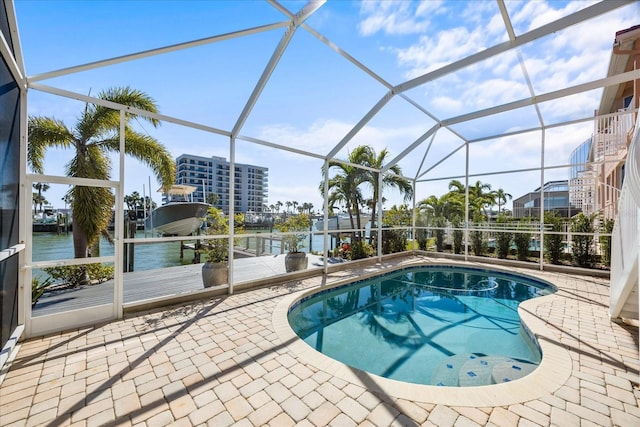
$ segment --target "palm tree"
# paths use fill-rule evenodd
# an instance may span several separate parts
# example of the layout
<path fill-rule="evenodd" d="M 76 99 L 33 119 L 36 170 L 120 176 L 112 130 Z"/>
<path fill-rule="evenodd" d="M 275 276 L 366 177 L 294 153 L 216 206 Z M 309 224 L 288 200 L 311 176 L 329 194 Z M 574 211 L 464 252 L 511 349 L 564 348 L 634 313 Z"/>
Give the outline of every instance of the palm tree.
<path fill-rule="evenodd" d="M 373 172 L 365 169 L 365 182 L 371 185 L 373 192 L 373 202 L 371 205 L 371 224 L 376 224 L 376 209 L 380 192 L 385 188 L 394 188 L 400 191 L 404 198 L 405 202 L 411 199 L 413 195 L 413 187 L 407 179 L 403 178 L 401 168 L 397 165 L 393 165 L 382 177 L 382 183 L 380 187 L 379 172 Z M 385 148 L 377 155 L 372 147 L 366 146 L 364 148 L 367 154 L 365 161 L 366 166 L 379 170 L 384 166 L 385 161 L 390 152 Z M 373 238 L 373 232 L 370 237 Z"/>
<path fill-rule="evenodd" d="M 32 196 L 32 200 L 34 208 L 34 212 L 38 211 L 37 207 L 40 206 L 39 212 L 43 212 L 42 205 L 48 203 L 48 202 L 44 196 L 33 191 Z"/>
<path fill-rule="evenodd" d="M 507 193 L 501 188 L 499 188 L 499 189 L 495 191 L 495 199 L 498 205 L 498 213 L 502 212 L 501 211 L 501 206 L 506 205 L 507 199 L 511 200 L 513 197 L 511 194 Z"/>
<path fill-rule="evenodd" d="M 214 206 L 220 201 L 220 197 L 215 193 L 211 192 L 209 193 L 208 193 L 206 198 L 206 202 L 211 205 Z"/>
<path fill-rule="evenodd" d="M 124 198 L 124 202 L 129 210 L 133 210 L 137 208 L 142 199 L 141 198 L 140 194 L 136 191 L 135 191 L 129 195 L 125 195 Z"/>
<path fill-rule="evenodd" d="M 110 178 L 111 166 L 108 154 L 119 150 L 119 137 L 120 112 L 103 106 L 87 104 L 74 127 L 69 129 L 63 122 L 52 118 L 38 116 L 28 118 L 28 164 L 37 173 L 43 173 L 43 163 L 46 150 L 53 147 L 75 149 L 75 155 L 66 165 L 67 176 L 106 180 Z M 70 198 L 74 219 L 73 228 L 74 250 L 76 259 L 89 256 L 88 248 L 96 242 L 110 220 L 114 196 L 109 188 L 74 186 L 67 193 Z M 125 152 L 150 166 L 164 189 L 174 182 L 175 174 L 175 162 L 165 147 L 152 137 L 137 132 L 130 127 L 129 119 L 140 117 L 127 112 L 125 128 Z M 110 89 L 99 93 L 98 98 L 155 113 L 158 110 L 154 100 L 144 93 L 128 87 Z M 160 123 L 156 120 L 143 118 L 156 126 Z"/>
<path fill-rule="evenodd" d="M 472 205 L 477 209 L 481 209 L 485 217 L 487 217 L 486 207 L 492 206 L 496 204 L 495 197 L 495 192 L 491 191 L 491 184 L 484 184 L 479 180 L 471 187 L 470 187 L 469 191 L 473 196 L 473 201 Z"/>
<path fill-rule="evenodd" d="M 435 227 L 434 234 L 436 238 L 436 248 L 438 252 L 443 251 L 444 243 L 446 220 L 450 213 L 450 208 L 452 207 L 447 194 L 439 198 L 434 195 L 432 195 L 427 198 L 419 202 L 416 207 L 420 213 L 425 214 L 428 225 Z"/>
<path fill-rule="evenodd" d="M 363 202 L 363 198 L 359 187 L 362 183 L 367 181 L 367 175 L 366 170 L 359 168 L 353 165 L 366 165 L 371 157 L 371 149 L 367 146 L 357 146 L 349 155 L 347 161 L 349 164 L 333 160 L 329 162 L 328 169 L 337 169 L 337 174 L 328 180 L 329 188 L 331 192 L 328 198 L 329 206 L 334 207 L 336 203 L 344 205 L 349 215 L 352 229 L 361 229 L 360 208 Z M 324 197 L 324 184 L 320 183 L 320 192 Z M 354 214 L 356 218 L 354 223 Z"/>
<path fill-rule="evenodd" d="M 495 205 L 495 192 L 484 190 L 491 190 L 491 184 L 484 184 L 478 180 L 474 185 L 469 187 L 469 219 L 474 218 L 476 212 L 482 211 L 486 217 L 486 207 Z M 450 200 L 454 200 L 462 207 L 464 207 L 466 188 L 464 184 L 457 180 L 452 180 L 449 184 L 449 196 Z"/>
<path fill-rule="evenodd" d="M 355 230 L 356 226 L 353 214 L 354 210 L 359 211 L 356 204 L 356 208 L 352 209 L 354 200 L 362 200 L 362 195 L 360 191 L 354 183 L 354 177 L 341 173 L 331 178 L 328 183 L 330 191 L 328 198 L 329 212 L 333 213 L 336 205 L 343 205 L 349 215 L 350 219 L 351 228 Z M 320 189 L 322 195 L 324 192 L 324 185 L 320 184 Z M 351 171 L 348 173 L 355 173 L 355 171 Z"/>
<path fill-rule="evenodd" d="M 46 199 L 42 196 L 42 193 L 47 191 L 50 187 L 48 184 L 39 182 L 33 184 L 33 188 L 37 190 L 37 197 L 38 203 L 40 207 L 40 211 L 42 211 L 42 207 L 43 203 L 46 203 Z M 34 211 L 35 209 L 35 204 L 34 206 Z"/>

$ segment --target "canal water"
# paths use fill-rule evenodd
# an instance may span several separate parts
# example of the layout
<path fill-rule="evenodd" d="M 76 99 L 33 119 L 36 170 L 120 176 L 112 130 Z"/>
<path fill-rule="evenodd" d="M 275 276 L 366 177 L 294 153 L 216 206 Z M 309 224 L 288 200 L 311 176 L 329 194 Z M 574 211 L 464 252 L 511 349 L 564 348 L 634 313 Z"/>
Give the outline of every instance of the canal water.
<path fill-rule="evenodd" d="M 134 271 L 154 269 L 193 263 L 194 253 L 193 249 L 184 249 L 183 254 L 183 259 L 180 259 L 180 252 L 181 242 L 175 241 L 171 242 L 147 244 L 134 244 Z M 33 251 L 32 255 L 33 261 L 45 261 L 69 259 L 74 257 L 72 233 L 64 234 L 42 232 L 33 234 Z M 312 242 L 305 238 L 304 251 L 322 252 L 323 246 L 323 235 L 313 235 Z M 266 253 L 278 254 L 283 253 L 280 246 L 280 241 L 274 239 L 271 243 L 268 239 L 264 246 Z M 101 238 L 100 245 L 100 256 L 114 256 L 114 246 Z M 255 250 L 255 238 L 249 242 L 249 249 Z M 144 238 L 144 232 L 138 231 L 135 238 Z M 186 240 L 185 243 L 193 243 L 195 240 Z M 242 247 L 246 246 L 244 242 L 236 246 Z"/>

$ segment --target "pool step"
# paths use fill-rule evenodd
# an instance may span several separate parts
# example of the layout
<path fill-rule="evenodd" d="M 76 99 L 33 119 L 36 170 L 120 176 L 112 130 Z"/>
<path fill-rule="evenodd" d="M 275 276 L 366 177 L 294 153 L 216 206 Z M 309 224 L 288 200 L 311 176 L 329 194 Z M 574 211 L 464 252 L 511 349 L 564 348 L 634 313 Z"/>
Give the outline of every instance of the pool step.
<path fill-rule="evenodd" d="M 521 361 L 515 361 L 511 362 L 504 362 L 496 364 L 493 369 L 492 374 L 493 381 L 496 383 L 509 382 L 523 377 L 527 375 L 537 368 L 538 365 L 532 363 Z"/>
<path fill-rule="evenodd" d="M 482 356 L 472 354 L 458 354 L 447 358 L 438 366 L 434 370 L 431 379 L 431 383 L 440 386 L 448 386 L 457 387 L 459 384 L 459 373 L 461 368 L 469 361 L 474 360 Z"/>
<path fill-rule="evenodd" d="M 434 371 L 431 380 L 432 384 L 439 386 L 465 387 L 486 385 L 512 381 L 520 378 L 532 372 L 538 365 L 529 362 L 517 360 L 503 356 L 489 356 L 474 354 L 458 354 L 450 357 L 444 360 Z"/>

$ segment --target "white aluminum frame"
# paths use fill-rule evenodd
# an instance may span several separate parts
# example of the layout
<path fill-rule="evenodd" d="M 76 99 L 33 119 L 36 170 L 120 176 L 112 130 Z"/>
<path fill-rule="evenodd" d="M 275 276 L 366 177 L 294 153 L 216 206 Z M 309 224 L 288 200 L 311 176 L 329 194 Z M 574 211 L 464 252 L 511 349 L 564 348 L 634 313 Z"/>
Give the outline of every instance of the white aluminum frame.
<path fill-rule="evenodd" d="M 541 130 L 541 157 L 540 168 L 523 169 L 518 171 L 540 171 L 541 187 L 544 185 L 544 170 L 562 166 L 544 166 L 545 131 L 550 128 L 583 122 L 594 118 L 581 118 L 561 123 L 546 124 L 538 107 L 539 103 L 618 84 L 640 78 L 640 69 L 542 94 L 535 93 L 519 48 L 533 41 L 602 15 L 633 2 L 629 0 L 603 1 L 520 35 L 516 35 L 503 0 L 496 0 L 498 5 L 509 40 L 397 85 L 393 86 L 368 67 L 305 22 L 311 16 L 321 8 L 325 1 L 309 1 L 296 15 L 274 0 L 269 0 L 270 4 L 284 15 L 285 21 L 195 40 L 52 71 L 25 78 L 21 54 L 16 55 L 16 62 L 9 64 L 13 74 L 30 89 L 117 109 L 122 117 L 127 112 L 223 136 L 229 137 L 230 171 L 232 177 L 235 163 L 235 143 L 237 139 L 275 149 L 324 160 L 324 252 L 328 251 L 328 162 L 345 162 L 336 158 L 341 151 L 396 95 L 436 123 L 379 170 L 380 176 L 407 156 L 419 149 L 428 140 L 419 168 L 410 179 L 415 190 L 416 183 L 444 178 L 420 179 L 464 147 L 465 151 L 465 184 L 467 188 L 465 196 L 465 218 L 468 218 L 469 195 L 468 190 L 469 178 L 485 174 L 469 174 L 469 144 L 499 137 Z M 283 34 L 231 130 L 225 130 L 179 118 L 135 109 L 40 83 L 51 78 L 71 75 L 75 73 L 254 34 L 285 29 Z M 266 141 L 240 133 L 294 35 L 299 28 L 315 37 L 388 90 L 328 153 L 322 154 L 288 147 L 275 141 Z M 437 118 L 405 93 L 419 86 L 508 51 L 516 51 L 529 92 L 529 97 L 500 105 L 448 118 Z M 472 139 L 467 139 L 451 127 L 457 124 L 529 106 L 534 106 L 541 127 Z M 115 181 L 102 181 L 75 179 L 20 173 L 24 184 L 34 181 L 106 186 L 115 189 L 117 194 L 116 213 L 116 247 L 115 264 L 119 265 L 124 244 L 133 240 L 121 238 L 124 208 L 121 198 L 124 190 L 124 140 L 121 140 L 119 180 Z M 426 170 L 422 169 L 436 135 L 444 127 L 461 140 L 461 144 Z M 232 184 L 229 199 L 230 233 L 229 238 L 230 259 L 229 293 L 233 293 L 233 237 L 234 189 Z M 114 297 L 114 316 L 120 316 L 122 312 L 122 293 Z M 381 229 L 382 209 L 378 210 L 378 256 L 381 256 Z M 175 241 L 184 238 L 145 238 L 144 243 Z M 116 267 L 116 287 L 122 292 L 122 272 Z M 468 248 L 469 224 L 465 220 L 465 248 Z M 0 43 L 0 52 L 5 54 L 8 48 L 4 39 Z M 23 199 L 22 205 L 27 213 L 30 208 L 29 201 Z M 21 116 L 26 126 L 26 99 Z M 24 269 L 43 264 L 27 262 Z M 25 251 L 31 260 L 29 240 Z M 381 188 L 378 201 L 381 207 L 383 192 Z M 498 171 L 487 175 L 517 171 Z M 69 266 L 77 261 L 66 260 Z M 544 231 L 541 227 L 540 234 L 543 240 Z M 327 272 L 326 258 L 323 271 Z M 23 306 L 28 314 L 26 300 Z M 415 230 L 415 215 L 412 224 Z M 465 249 L 465 258 L 469 255 Z"/>

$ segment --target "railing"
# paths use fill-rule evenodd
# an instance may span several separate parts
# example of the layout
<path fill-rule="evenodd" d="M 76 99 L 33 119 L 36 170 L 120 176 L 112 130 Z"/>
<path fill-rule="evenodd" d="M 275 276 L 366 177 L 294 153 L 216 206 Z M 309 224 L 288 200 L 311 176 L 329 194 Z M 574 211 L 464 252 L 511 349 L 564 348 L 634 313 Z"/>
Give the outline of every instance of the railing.
<path fill-rule="evenodd" d="M 625 168 L 625 178 L 619 200 L 618 213 L 612 236 L 612 253 L 610 303 L 609 313 L 611 318 L 621 318 L 638 320 L 638 289 L 640 233 L 640 127 L 637 123 L 626 161 Z"/>
<path fill-rule="evenodd" d="M 596 161 L 600 161 L 604 160 L 606 156 L 616 156 L 627 147 L 629 132 L 633 127 L 635 116 L 635 110 L 625 110 L 600 117 L 596 120 L 596 126 L 594 138 Z"/>

